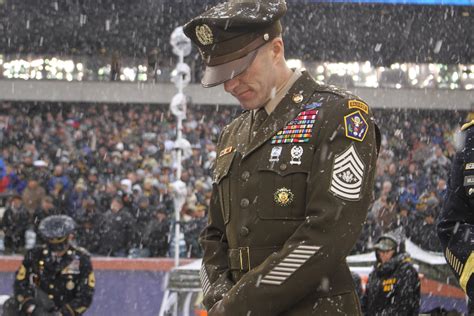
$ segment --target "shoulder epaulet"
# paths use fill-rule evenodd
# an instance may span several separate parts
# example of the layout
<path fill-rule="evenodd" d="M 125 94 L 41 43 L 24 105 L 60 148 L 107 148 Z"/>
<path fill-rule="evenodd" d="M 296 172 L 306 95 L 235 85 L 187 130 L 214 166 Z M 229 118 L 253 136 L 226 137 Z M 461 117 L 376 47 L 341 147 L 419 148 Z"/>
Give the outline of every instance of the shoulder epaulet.
<path fill-rule="evenodd" d="M 317 81 L 318 87 L 317 91 L 322 92 L 326 92 L 334 94 L 343 98 L 352 99 L 358 98 L 351 92 L 340 88 L 339 88 L 333 85 L 328 85 Z"/>
<path fill-rule="evenodd" d="M 474 126 L 474 120 L 471 120 L 471 122 L 465 123 L 466 124 L 462 125 L 461 130 L 464 131 L 471 127 L 472 126 Z"/>
<path fill-rule="evenodd" d="M 72 247 L 78 252 L 82 254 L 84 254 L 88 256 L 90 256 L 90 254 L 87 249 L 86 249 L 82 247 L 76 246 Z"/>

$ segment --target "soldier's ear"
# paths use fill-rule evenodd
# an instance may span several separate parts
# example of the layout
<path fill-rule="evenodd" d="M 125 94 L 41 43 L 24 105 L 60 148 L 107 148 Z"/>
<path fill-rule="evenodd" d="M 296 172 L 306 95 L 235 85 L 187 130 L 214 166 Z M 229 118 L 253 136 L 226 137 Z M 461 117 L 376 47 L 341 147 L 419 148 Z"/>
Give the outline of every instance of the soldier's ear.
<path fill-rule="evenodd" d="M 274 60 L 278 61 L 282 59 L 280 58 L 284 58 L 284 45 L 281 37 L 277 37 L 272 40 L 271 45 L 272 56 Z"/>

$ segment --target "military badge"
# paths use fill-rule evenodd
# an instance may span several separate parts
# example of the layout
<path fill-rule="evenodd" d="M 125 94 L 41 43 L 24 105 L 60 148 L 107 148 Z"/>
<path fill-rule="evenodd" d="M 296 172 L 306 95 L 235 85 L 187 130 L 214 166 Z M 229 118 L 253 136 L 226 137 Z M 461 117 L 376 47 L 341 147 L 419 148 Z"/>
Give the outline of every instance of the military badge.
<path fill-rule="evenodd" d="M 279 189 L 274 193 L 274 202 L 280 206 L 287 206 L 291 204 L 294 198 L 294 194 L 288 189 L 284 187 Z"/>
<path fill-rule="evenodd" d="M 75 285 L 73 281 L 69 280 L 66 284 L 66 288 L 69 290 L 73 290 L 75 287 Z"/>
<path fill-rule="evenodd" d="M 320 102 L 313 102 L 313 103 L 305 105 L 303 108 L 305 110 L 313 110 L 313 109 L 321 107 L 322 103 Z"/>
<path fill-rule="evenodd" d="M 352 201 L 360 200 L 364 175 L 365 167 L 353 144 L 351 146 L 342 153 L 335 156 L 330 187 L 329 191 L 335 195 L 344 199 Z"/>
<path fill-rule="evenodd" d="M 293 102 L 296 103 L 300 103 L 302 102 L 304 98 L 302 94 L 300 93 L 295 93 L 292 97 Z"/>
<path fill-rule="evenodd" d="M 291 159 L 290 164 L 293 165 L 300 165 L 301 163 L 301 158 L 303 154 L 303 147 L 301 146 L 293 146 L 290 153 L 291 153 Z"/>
<path fill-rule="evenodd" d="M 474 175 L 470 175 L 472 176 L 465 176 L 464 179 L 464 186 L 469 186 L 474 185 Z"/>
<path fill-rule="evenodd" d="M 359 141 L 363 141 L 367 133 L 368 127 L 367 123 L 360 112 L 357 111 L 345 116 L 344 117 L 344 121 L 346 133 L 346 137 L 355 140 Z"/>
<path fill-rule="evenodd" d="M 80 274 L 80 261 L 78 258 L 74 258 L 69 265 L 64 268 L 61 272 L 61 274 Z"/>
<path fill-rule="evenodd" d="M 232 152 L 233 151 L 233 147 L 231 146 L 228 147 L 222 150 L 221 151 L 219 155 L 219 157 L 221 157 Z"/>
<path fill-rule="evenodd" d="M 280 146 L 275 146 L 277 147 L 273 147 L 271 151 L 271 156 L 269 160 L 269 162 L 278 162 L 279 160 L 279 158 L 282 152 L 282 147 Z"/>
<path fill-rule="evenodd" d="M 213 43 L 213 35 L 212 31 L 208 25 L 204 24 L 200 25 L 199 25 L 195 27 L 196 36 L 199 41 L 202 45 L 208 45 Z"/>
<path fill-rule="evenodd" d="M 316 120 L 318 114 L 318 110 L 312 110 L 306 110 L 299 113 L 297 117 L 290 121 L 282 130 L 278 131 L 276 135 L 272 137 L 271 142 L 273 144 L 298 143 L 308 143 L 312 135 L 313 127 Z"/>
<path fill-rule="evenodd" d="M 474 170 L 474 163 L 472 162 L 470 163 L 466 163 L 465 170 Z"/>
<path fill-rule="evenodd" d="M 351 110 L 353 108 L 358 109 L 362 111 L 367 114 L 369 113 L 368 109 L 368 105 L 360 101 L 356 100 L 351 100 L 348 102 L 348 106 Z"/>

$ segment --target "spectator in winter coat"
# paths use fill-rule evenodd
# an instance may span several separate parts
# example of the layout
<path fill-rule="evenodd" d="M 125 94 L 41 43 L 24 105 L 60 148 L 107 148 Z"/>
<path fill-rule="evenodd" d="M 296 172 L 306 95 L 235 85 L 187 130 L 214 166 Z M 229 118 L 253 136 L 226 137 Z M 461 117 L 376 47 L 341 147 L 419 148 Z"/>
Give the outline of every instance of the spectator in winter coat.
<path fill-rule="evenodd" d="M 442 252 L 442 247 L 439 238 L 437 238 L 436 222 L 439 212 L 439 202 L 433 194 L 426 194 L 421 197 L 415 211 L 409 216 L 407 228 L 409 237 L 410 237 L 411 241 L 423 249 L 429 251 L 438 252 Z"/>
<path fill-rule="evenodd" d="M 40 222 L 45 218 L 51 215 L 60 215 L 61 213 L 59 209 L 55 208 L 53 199 L 49 196 L 44 196 L 41 201 L 41 206 L 37 209 L 35 211 L 33 215 L 33 220 L 34 230 L 37 236 L 36 244 L 40 244 L 44 242 L 43 241 L 38 229 Z"/>
<path fill-rule="evenodd" d="M 77 220 L 78 212 L 82 206 L 83 202 L 89 194 L 87 190 L 87 186 L 85 180 L 81 177 L 76 183 L 73 189 L 68 196 L 68 206 L 66 215 L 71 216 L 75 220 Z"/>
<path fill-rule="evenodd" d="M 144 237 L 144 246 L 149 249 L 151 257 L 167 257 L 169 248 L 168 236 L 170 228 L 169 222 L 167 218 L 167 212 L 165 206 L 160 206 L 153 212 L 153 216 L 148 224 L 145 230 Z"/>
<path fill-rule="evenodd" d="M 5 251 L 7 253 L 16 253 L 21 252 L 25 245 L 25 233 L 28 227 L 29 223 L 29 216 L 28 212 L 24 207 L 22 201 L 21 196 L 15 194 L 10 200 L 10 205 L 5 211 L 2 220 L 1 226 L 3 230 L 5 235 L 4 239 Z"/>
<path fill-rule="evenodd" d="M 150 204 L 149 198 L 145 196 L 142 196 L 137 199 L 137 203 L 133 208 L 131 212 L 133 219 L 134 219 L 135 227 L 134 246 L 139 248 L 143 248 L 143 236 L 147 225 L 150 221 L 152 217 L 152 212 Z"/>
<path fill-rule="evenodd" d="M 351 254 L 357 254 L 370 252 L 375 242 L 379 238 L 382 233 L 381 228 L 375 220 L 373 213 L 369 212 L 367 215 L 367 217 L 358 240 L 352 249 Z"/>
<path fill-rule="evenodd" d="M 28 210 L 29 214 L 32 216 L 36 209 L 40 207 L 42 198 L 46 195 L 45 189 L 41 187 L 36 179 L 29 179 L 27 183 L 27 187 L 25 189 L 22 193 L 22 198 L 24 207 Z"/>
<path fill-rule="evenodd" d="M 129 251 L 134 233 L 134 221 L 132 216 L 129 211 L 125 207 L 121 196 L 115 196 L 112 200 L 109 210 L 105 214 L 99 229 L 100 231 L 100 243 L 99 254 L 120 257 L 126 257 Z"/>
<path fill-rule="evenodd" d="M 60 165 L 56 165 L 54 169 L 53 175 L 48 182 L 47 187 L 47 191 L 49 192 L 53 191 L 58 183 L 62 184 L 62 186 L 66 192 L 67 191 L 70 190 L 72 186 L 71 181 L 66 175 L 64 175 L 63 167 Z"/>
<path fill-rule="evenodd" d="M 205 227 L 207 223 L 207 216 L 206 218 L 207 209 L 204 205 L 198 204 L 192 213 L 192 218 L 184 224 L 183 228 L 186 245 L 188 257 L 195 258 L 200 258 L 203 254 L 202 249 L 198 242 L 199 236 L 201 232 Z"/>
<path fill-rule="evenodd" d="M 87 247 L 88 251 L 94 254 L 98 252 L 100 244 L 100 224 L 102 223 L 104 215 L 97 208 L 95 200 L 91 197 L 87 197 L 83 202 L 82 209 L 78 212 L 77 227 L 77 234 L 76 241 L 79 246 L 83 247 Z"/>
<path fill-rule="evenodd" d="M 410 256 L 406 253 L 404 244 L 400 230 L 390 232 L 381 236 L 374 247 L 376 252 L 376 256 L 377 260 L 375 264 L 374 269 L 370 274 L 366 288 L 366 292 L 362 301 L 362 307 L 365 314 L 372 316 L 390 316 L 394 315 L 403 316 L 413 316 L 418 315 L 420 304 L 420 283 L 417 271 L 412 265 Z"/>

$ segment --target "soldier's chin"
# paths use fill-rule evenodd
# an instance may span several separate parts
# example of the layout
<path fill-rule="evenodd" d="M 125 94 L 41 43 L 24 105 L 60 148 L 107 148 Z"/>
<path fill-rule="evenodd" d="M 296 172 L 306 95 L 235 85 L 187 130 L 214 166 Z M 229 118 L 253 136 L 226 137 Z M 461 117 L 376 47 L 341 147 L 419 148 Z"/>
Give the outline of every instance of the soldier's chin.
<path fill-rule="evenodd" d="M 252 110 L 257 109 L 261 107 L 261 105 L 256 102 L 255 103 L 255 99 L 251 99 L 247 100 L 239 100 L 239 102 L 241 106 L 244 110 Z"/>

